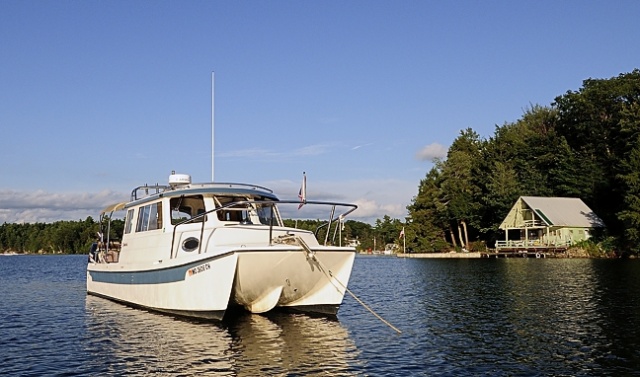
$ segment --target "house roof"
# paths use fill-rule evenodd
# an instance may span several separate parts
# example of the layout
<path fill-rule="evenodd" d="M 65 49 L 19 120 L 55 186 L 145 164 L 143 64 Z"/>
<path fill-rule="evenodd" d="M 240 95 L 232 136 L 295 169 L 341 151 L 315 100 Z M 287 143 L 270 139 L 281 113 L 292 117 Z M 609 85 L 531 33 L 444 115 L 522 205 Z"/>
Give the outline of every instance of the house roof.
<path fill-rule="evenodd" d="M 550 226 L 586 227 L 587 228 L 606 227 L 604 223 L 580 198 L 558 197 L 543 197 L 523 196 L 519 198 L 531 209 L 535 212 L 537 216 Z"/>

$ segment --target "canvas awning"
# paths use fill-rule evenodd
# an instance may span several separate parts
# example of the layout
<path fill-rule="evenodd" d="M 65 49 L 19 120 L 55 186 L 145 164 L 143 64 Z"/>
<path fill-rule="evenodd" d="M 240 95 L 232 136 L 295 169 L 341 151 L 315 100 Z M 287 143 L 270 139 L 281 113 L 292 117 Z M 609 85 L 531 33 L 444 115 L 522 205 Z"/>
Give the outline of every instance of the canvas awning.
<path fill-rule="evenodd" d="M 104 209 L 102 210 L 101 214 L 110 213 L 116 211 L 123 210 L 128 202 L 122 202 L 114 204 L 108 206 Z"/>

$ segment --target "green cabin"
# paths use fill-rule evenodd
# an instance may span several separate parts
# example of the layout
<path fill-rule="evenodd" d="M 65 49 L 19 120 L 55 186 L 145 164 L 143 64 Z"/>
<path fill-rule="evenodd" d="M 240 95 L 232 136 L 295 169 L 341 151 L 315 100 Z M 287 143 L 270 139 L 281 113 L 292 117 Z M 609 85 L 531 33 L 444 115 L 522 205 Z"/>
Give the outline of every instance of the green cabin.
<path fill-rule="evenodd" d="M 548 248 L 561 249 L 590 238 L 594 229 L 606 227 L 604 223 L 580 198 L 556 197 L 544 197 L 522 196 L 515 203 L 499 227 L 504 233 L 505 239 L 496 241 L 496 249 L 524 249 Z"/>

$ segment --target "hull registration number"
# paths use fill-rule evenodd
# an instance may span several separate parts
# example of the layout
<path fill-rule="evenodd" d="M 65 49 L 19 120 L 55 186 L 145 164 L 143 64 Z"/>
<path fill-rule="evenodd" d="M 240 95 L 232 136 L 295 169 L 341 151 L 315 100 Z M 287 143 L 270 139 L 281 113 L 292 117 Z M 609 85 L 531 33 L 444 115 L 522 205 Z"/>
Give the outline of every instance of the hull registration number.
<path fill-rule="evenodd" d="M 187 276 L 192 276 L 199 273 L 206 271 L 210 269 L 210 265 L 209 263 L 205 263 L 205 264 L 197 266 L 188 270 L 187 274 L 189 275 Z"/>

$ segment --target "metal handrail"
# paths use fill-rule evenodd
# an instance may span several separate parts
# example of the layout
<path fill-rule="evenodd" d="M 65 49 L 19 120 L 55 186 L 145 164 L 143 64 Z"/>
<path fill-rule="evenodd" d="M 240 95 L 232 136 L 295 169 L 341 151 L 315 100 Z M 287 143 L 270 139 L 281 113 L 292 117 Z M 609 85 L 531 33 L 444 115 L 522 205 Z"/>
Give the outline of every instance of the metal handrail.
<path fill-rule="evenodd" d="M 209 188 L 207 187 L 216 188 L 220 187 L 237 188 L 248 188 L 256 190 L 259 189 L 273 194 L 273 190 L 263 186 L 253 184 L 230 182 L 206 182 L 204 183 L 191 183 L 189 187 L 196 188 L 194 187 Z"/>
<path fill-rule="evenodd" d="M 146 184 L 135 188 L 132 190 L 131 195 L 130 201 L 134 201 L 139 199 L 138 196 L 138 190 L 140 190 L 144 189 L 145 191 L 145 197 L 155 194 L 157 194 L 161 193 L 170 189 L 170 186 L 166 185 L 160 185 L 156 183 L 154 186 L 150 186 Z M 155 193 L 151 194 L 149 194 L 149 190 L 155 190 Z"/>
<path fill-rule="evenodd" d="M 264 191 L 269 193 L 273 193 L 273 190 L 263 186 L 252 184 L 229 182 L 211 182 L 209 183 L 190 183 L 188 187 L 195 188 L 219 188 L 223 187 L 234 188 L 245 188 Z M 147 184 L 139 186 L 133 189 L 131 193 L 131 197 L 130 201 L 134 201 L 155 194 L 157 194 L 174 189 L 176 189 L 170 185 L 161 185 L 157 183 L 154 185 L 149 185 Z M 138 190 L 145 190 L 145 196 L 138 197 Z M 156 191 L 150 194 L 149 190 Z"/>
<path fill-rule="evenodd" d="M 203 219 L 200 231 L 200 241 L 198 247 L 198 254 L 201 253 L 205 222 L 203 218 L 209 214 L 232 207 L 254 203 L 271 207 L 269 222 L 269 245 L 271 245 L 274 215 L 273 207 L 277 204 L 300 204 L 299 200 L 262 200 L 258 201 L 254 200 L 243 200 L 229 203 L 225 205 L 218 207 L 184 220 L 174 225 L 172 234 L 172 238 L 170 259 L 174 259 L 174 249 L 177 227 L 195 222 L 201 219 Z M 328 222 L 319 226 L 313 234 L 317 237 L 319 230 L 325 226 L 329 225 L 335 221 L 346 216 L 357 209 L 357 205 L 348 203 L 329 202 L 319 201 L 305 201 L 304 204 L 329 205 L 333 206 L 330 218 Z M 348 211 L 338 216 L 334 217 L 336 206 L 352 207 Z M 330 233 L 328 229 L 327 234 Z M 177 249 L 176 256 L 177 258 Z M 326 239 L 325 244 L 326 247 Z"/>

